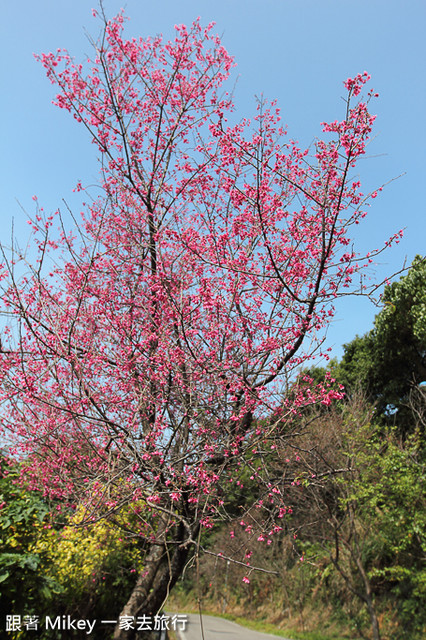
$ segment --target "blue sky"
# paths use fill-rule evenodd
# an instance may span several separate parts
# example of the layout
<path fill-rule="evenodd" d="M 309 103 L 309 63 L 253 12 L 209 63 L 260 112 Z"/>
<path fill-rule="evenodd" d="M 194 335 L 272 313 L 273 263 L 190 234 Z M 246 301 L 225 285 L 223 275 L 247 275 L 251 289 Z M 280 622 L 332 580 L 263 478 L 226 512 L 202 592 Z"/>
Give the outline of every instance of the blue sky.
<path fill-rule="evenodd" d="M 170 37 L 175 23 L 189 23 L 199 15 L 204 23 L 215 21 L 224 44 L 237 61 L 235 99 L 238 115 L 244 117 L 253 114 L 256 95 L 277 100 L 291 136 L 307 146 L 321 132 L 320 122 L 342 117 L 343 80 L 365 70 L 373 76 L 371 83 L 380 94 L 372 109 L 377 115 L 374 138 L 359 168 L 364 192 L 370 191 L 395 178 L 374 201 L 365 224 L 356 238 L 360 251 L 377 247 L 395 231 L 405 226 L 405 236 L 399 245 L 384 254 L 372 275 L 380 279 L 400 269 L 406 259 L 409 264 L 416 253 L 425 253 L 425 200 L 424 196 L 426 141 L 425 111 L 426 97 L 426 3 L 422 0 L 173 0 L 151 1 L 141 0 L 104 0 L 106 14 L 113 16 L 123 5 L 130 19 L 125 32 L 130 36 L 163 34 Z M 97 182 L 96 151 L 85 133 L 69 115 L 51 105 L 54 90 L 45 77 L 42 67 L 33 59 L 33 53 L 65 48 L 78 60 L 91 51 L 86 33 L 97 35 L 100 25 L 90 15 L 97 0 L 15 0 L 3 4 L 0 37 L 2 99 L 0 103 L 1 142 L 0 203 L 2 242 L 8 245 L 13 219 L 15 234 L 24 246 L 28 235 L 27 217 L 20 205 L 30 213 L 34 210 L 33 193 L 47 212 L 63 205 L 62 198 L 75 208 L 79 204 L 72 190 L 79 179 L 86 185 Z M 377 309 L 370 303 L 357 298 L 339 303 L 336 318 L 329 330 L 327 340 L 336 355 L 341 355 L 341 344 L 370 329 Z"/>

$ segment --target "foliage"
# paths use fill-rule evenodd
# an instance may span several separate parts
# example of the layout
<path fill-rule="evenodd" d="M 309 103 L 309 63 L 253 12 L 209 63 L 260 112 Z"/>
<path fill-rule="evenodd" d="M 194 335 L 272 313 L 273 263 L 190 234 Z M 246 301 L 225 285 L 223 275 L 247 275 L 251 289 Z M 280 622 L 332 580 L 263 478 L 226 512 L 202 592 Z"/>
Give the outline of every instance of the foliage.
<path fill-rule="evenodd" d="M 69 520 L 68 524 L 59 531 L 52 531 L 52 536 L 45 536 L 38 541 L 36 549 L 43 557 L 41 570 L 57 582 L 61 588 L 60 594 L 50 606 L 54 605 L 55 611 L 84 619 L 88 617 L 97 619 L 111 617 L 112 614 L 118 616 L 125 601 L 127 593 L 133 589 L 137 574 L 143 567 L 143 544 L 135 537 L 129 538 L 122 526 L 132 519 L 131 514 L 119 513 L 113 522 L 101 520 L 89 526 L 79 526 L 83 516 L 81 507 Z"/>
<path fill-rule="evenodd" d="M 281 521 L 282 529 L 266 546 L 258 540 L 257 529 L 251 525 L 262 517 L 258 509 L 245 511 L 241 503 L 239 516 L 215 534 L 209 541 L 209 556 L 200 557 L 197 570 L 182 583 L 180 589 L 201 599 L 203 606 L 240 615 L 252 616 L 299 630 L 313 630 L 319 626 L 324 633 L 343 632 L 357 638 L 368 633 L 371 613 L 380 624 L 383 637 L 421 639 L 426 626 L 423 604 L 425 596 L 426 524 L 425 483 L 425 454 L 419 429 L 402 442 L 393 430 L 383 435 L 383 427 L 370 422 L 375 413 L 361 398 L 343 406 L 319 411 L 316 421 L 310 415 L 299 427 L 299 435 L 292 438 L 280 454 L 281 462 L 271 475 L 286 497 L 289 514 Z M 250 572 L 244 565 L 248 548 L 251 552 L 250 563 L 263 569 L 262 573 Z M 188 600 L 178 591 L 175 597 L 187 605 Z M 277 460 L 264 457 L 271 466 Z M 237 560 L 242 564 L 234 564 L 226 558 Z M 247 575 L 250 583 L 242 582 Z"/>
<path fill-rule="evenodd" d="M 2 617 L 15 611 L 23 611 L 27 614 L 36 613 L 40 601 L 51 598 L 58 589 L 59 585 L 41 570 L 43 555 L 37 545 L 39 538 L 46 535 L 47 517 L 49 508 L 38 493 L 27 491 L 18 484 L 19 469 L 3 456 L 0 459 L 0 540 L 1 547 L 0 558 L 0 577 L 1 611 Z"/>
<path fill-rule="evenodd" d="M 122 510 L 116 513 L 113 521 L 100 520 L 89 526 L 78 526 L 83 518 L 82 508 L 77 509 L 73 515 L 63 513 L 63 505 L 57 504 L 53 511 L 62 519 L 62 524 L 52 524 L 52 507 L 35 492 L 19 485 L 20 469 L 2 457 L 0 483 L 0 532 L 1 538 L 0 569 L 0 585 L 2 626 L 6 615 L 38 615 L 42 620 L 44 615 L 69 615 L 80 618 L 106 618 L 119 614 L 143 564 L 144 550 L 143 540 L 128 534 L 129 526 L 133 532 L 137 527 L 135 521 L 141 518 L 141 510 L 136 503 L 130 511 Z M 57 637 L 58 631 L 39 629 L 42 638 Z M 20 631 L 10 636 L 21 638 Z"/>
<path fill-rule="evenodd" d="M 363 449 L 358 452 L 355 462 L 359 472 L 351 475 L 342 505 L 350 505 L 355 509 L 360 529 L 367 534 L 364 540 L 364 562 L 375 592 L 380 596 L 383 592 L 393 600 L 404 635 L 409 630 L 413 637 L 416 631 L 420 636 L 426 627 L 426 619 L 423 605 L 426 595 L 426 494 L 425 490 L 426 476 L 426 461 L 418 433 L 409 437 L 403 447 L 392 434 L 386 438 L 368 437 L 368 430 L 361 430 L 357 437 L 365 438 Z"/>
<path fill-rule="evenodd" d="M 319 575 L 324 581 L 333 567 L 343 580 L 342 585 L 366 605 L 373 625 L 377 625 L 378 612 L 393 603 L 393 621 L 396 626 L 393 637 L 404 637 L 408 629 L 413 637 L 421 637 L 426 622 L 422 608 L 425 592 L 426 527 L 425 478 L 425 453 L 418 429 L 401 444 L 393 431 L 383 435 L 382 428 L 369 422 L 373 414 L 362 401 L 321 417 L 321 422 L 328 434 L 335 433 L 339 438 L 332 443 L 333 451 L 325 449 L 318 438 L 311 434 L 309 447 L 305 444 L 300 459 L 299 478 L 307 477 L 306 471 L 311 471 L 316 457 L 327 463 L 333 471 L 321 481 L 318 473 L 312 474 L 300 498 L 295 497 L 295 526 L 300 526 L 300 537 L 308 542 L 306 558 L 316 563 L 326 553 L 329 558 Z M 317 543 L 321 544 L 322 552 L 318 552 Z M 358 616 L 362 625 L 361 609 Z M 340 468 L 343 473 L 334 473 Z"/>
<path fill-rule="evenodd" d="M 410 390 L 426 380 L 426 261 L 422 256 L 416 256 L 407 274 L 385 288 L 383 299 L 384 306 L 376 317 L 373 330 L 361 337 L 357 336 L 354 340 L 344 346 L 344 356 L 333 374 L 345 385 L 349 395 L 361 387 L 375 405 L 378 413 L 389 424 L 397 424 L 402 434 L 413 427 L 414 421 L 409 405 Z"/>

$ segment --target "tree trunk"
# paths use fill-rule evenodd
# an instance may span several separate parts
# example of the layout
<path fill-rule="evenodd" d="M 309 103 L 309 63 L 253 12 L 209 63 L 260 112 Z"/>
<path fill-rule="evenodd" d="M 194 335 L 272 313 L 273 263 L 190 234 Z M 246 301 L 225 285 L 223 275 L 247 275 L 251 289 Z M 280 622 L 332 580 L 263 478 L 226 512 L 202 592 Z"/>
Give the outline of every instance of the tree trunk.
<path fill-rule="evenodd" d="M 369 611 L 371 623 L 372 624 L 373 638 L 375 640 L 380 640 L 380 634 L 379 625 L 375 609 L 371 600 L 371 598 L 367 606 Z"/>
<path fill-rule="evenodd" d="M 165 548 L 164 543 L 153 544 L 145 560 L 144 567 L 138 576 L 136 584 L 129 598 L 120 615 L 121 617 L 126 616 L 137 616 L 143 607 L 148 595 L 163 557 Z M 120 625 L 116 624 L 113 640 L 130 640 L 137 637 L 135 630 L 128 630 L 120 629 Z M 146 632 L 145 638 L 149 638 L 150 632 Z"/>
<path fill-rule="evenodd" d="M 364 584 L 365 594 L 364 600 L 367 606 L 369 614 L 372 627 L 373 640 L 380 640 L 380 634 L 379 625 L 373 602 L 372 592 L 371 587 L 370 581 L 363 565 L 359 549 L 357 549 L 354 555 L 356 564 L 360 575 Z"/>
<path fill-rule="evenodd" d="M 128 601 L 121 612 L 120 617 L 129 616 L 136 618 L 143 615 L 154 616 L 159 613 L 171 590 L 182 573 L 189 554 L 190 546 L 192 540 L 197 531 L 189 532 L 182 522 L 178 527 L 173 541 L 168 543 L 164 541 L 153 544 L 145 560 L 143 571 L 139 574 L 136 584 Z M 158 640 L 160 632 L 141 631 L 136 628 L 137 624 L 133 625 L 134 629 L 120 629 L 119 622 L 115 628 L 113 640 Z"/>
<path fill-rule="evenodd" d="M 369 613 L 373 636 L 373 640 L 380 640 L 380 632 L 378 620 L 375 610 L 371 585 L 367 572 L 364 566 L 355 523 L 355 514 L 351 505 L 348 505 L 346 512 L 350 527 L 350 533 L 346 539 L 339 531 L 341 527 L 341 521 L 332 518 L 330 521 L 334 530 L 335 554 L 330 553 L 330 558 L 334 566 L 344 579 L 349 589 L 359 598 L 364 602 L 367 607 Z M 348 574 L 343 568 L 339 560 L 339 542 L 344 544 L 357 568 L 363 586 L 362 590 L 358 589 L 351 577 L 350 572 Z"/>

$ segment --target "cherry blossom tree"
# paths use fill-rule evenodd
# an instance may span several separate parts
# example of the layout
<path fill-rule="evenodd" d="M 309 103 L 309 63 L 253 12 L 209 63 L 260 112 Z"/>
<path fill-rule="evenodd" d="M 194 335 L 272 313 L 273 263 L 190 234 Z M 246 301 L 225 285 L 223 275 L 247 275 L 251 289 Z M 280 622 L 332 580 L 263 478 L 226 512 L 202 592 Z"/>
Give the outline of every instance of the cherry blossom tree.
<path fill-rule="evenodd" d="M 374 119 L 367 109 L 374 92 L 361 93 L 370 76 L 365 73 L 345 82 L 346 102 L 343 120 L 322 125 L 325 136 L 306 151 L 288 138 L 275 103 L 259 103 L 253 119 L 236 120 L 226 82 L 234 63 L 210 25 L 177 26 L 173 42 L 155 38 L 124 39 L 122 13 L 110 21 L 104 18 L 102 36 L 93 43 L 93 58 L 79 65 L 64 49 L 38 57 L 58 91 L 55 102 L 85 127 L 100 153 L 100 196 L 89 201 L 72 231 L 67 231 L 60 212 L 46 217 L 40 208 L 31 223 L 37 257 L 28 265 L 23 257 L 3 250 L 2 303 L 7 319 L 1 347 L 2 426 L 15 454 L 24 456 L 24 475 L 29 485 L 73 505 L 85 505 L 85 521 L 112 518 L 126 505 L 134 510 L 127 534 L 137 536 L 146 547 L 145 562 L 122 615 L 157 612 L 184 568 L 202 529 L 225 516 L 230 487 L 242 487 L 242 468 L 250 469 L 254 503 L 267 509 L 271 520 L 260 523 L 266 539 L 281 529 L 280 522 L 286 512 L 285 494 L 277 483 L 272 484 L 260 459 L 291 433 L 292 420 L 301 407 L 315 400 L 327 404 L 340 395 L 330 379 L 319 385 L 295 385 L 295 372 L 320 346 L 318 337 L 331 319 L 336 298 L 353 290 L 352 280 L 375 256 L 358 256 L 352 247 L 350 231 L 365 215 L 368 197 L 363 195 L 354 168 L 365 149 Z M 115 638 L 131 637 L 117 626 Z"/>

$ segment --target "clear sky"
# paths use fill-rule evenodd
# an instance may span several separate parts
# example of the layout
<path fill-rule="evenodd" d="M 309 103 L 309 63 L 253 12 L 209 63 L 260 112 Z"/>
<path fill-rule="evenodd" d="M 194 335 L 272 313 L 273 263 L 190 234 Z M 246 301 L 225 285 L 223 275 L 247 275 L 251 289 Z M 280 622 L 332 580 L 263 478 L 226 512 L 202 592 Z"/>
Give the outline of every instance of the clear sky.
<path fill-rule="evenodd" d="M 426 94 L 426 0 L 225 0 L 104 0 L 105 11 L 112 17 L 123 5 L 130 20 L 125 31 L 130 36 L 163 34 L 170 38 L 175 23 L 190 23 L 199 15 L 204 23 L 214 21 L 224 44 L 237 61 L 235 100 L 239 117 L 253 114 L 255 95 L 277 100 L 291 137 L 307 145 L 321 132 L 320 122 L 342 117 L 343 80 L 365 70 L 373 76 L 371 83 L 381 96 L 373 105 L 377 117 L 374 138 L 359 168 L 364 192 L 368 192 L 395 178 L 373 202 L 368 218 L 357 239 L 360 251 L 380 246 L 394 232 L 405 226 L 405 237 L 398 246 L 382 255 L 374 275 L 381 279 L 400 269 L 406 259 L 409 264 L 416 253 L 425 254 L 425 177 L 426 133 L 425 116 Z M 51 105 L 54 91 L 32 54 L 66 48 L 78 60 L 91 51 L 86 33 L 97 35 L 100 24 L 91 16 L 91 8 L 98 6 L 95 0 L 15 0 L 2 3 L 2 17 L 0 30 L 2 98 L 0 102 L 1 148 L 0 194 L 1 240 L 8 245 L 13 221 L 16 235 L 24 245 L 28 235 L 27 218 L 20 205 L 30 213 L 34 210 L 33 193 L 48 212 L 59 207 L 64 199 L 72 206 L 79 206 L 72 190 L 79 179 L 86 185 L 97 182 L 96 151 L 83 129 L 66 113 Z M 337 316 L 328 333 L 328 342 L 337 356 L 342 353 L 339 345 L 370 329 L 377 309 L 366 301 L 357 298 L 339 303 Z"/>

